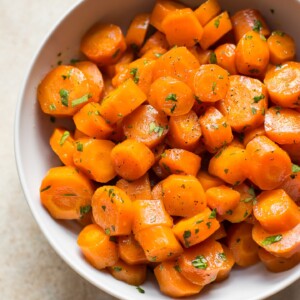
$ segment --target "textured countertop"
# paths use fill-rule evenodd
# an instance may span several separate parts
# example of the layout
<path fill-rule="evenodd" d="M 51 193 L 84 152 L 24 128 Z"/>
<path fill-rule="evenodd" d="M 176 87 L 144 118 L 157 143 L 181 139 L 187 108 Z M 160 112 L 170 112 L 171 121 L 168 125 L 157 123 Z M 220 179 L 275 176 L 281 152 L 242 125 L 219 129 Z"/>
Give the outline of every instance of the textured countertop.
<path fill-rule="evenodd" d="M 1 143 L 0 150 L 0 233 L 0 300 L 15 300 L 22 299 L 33 300 L 37 299 L 50 300 L 84 300 L 111 300 L 115 299 L 89 284 L 66 265 L 52 249 L 42 234 L 33 218 L 22 192 L 18 178 L 14 159 L 13 138 L 13 127 L 15 108 L 19 92 L 30 63 L 35 52 L 46 34 L 65 11 L 77 1 L 73 0 L 0 0 L 0 86 L 1 98 L 0 139 Z M 299 299 L 300 288 L 296 286 L 300 283 L 300 280 L 289 288 L 267 300 L 294 300 Z"/>

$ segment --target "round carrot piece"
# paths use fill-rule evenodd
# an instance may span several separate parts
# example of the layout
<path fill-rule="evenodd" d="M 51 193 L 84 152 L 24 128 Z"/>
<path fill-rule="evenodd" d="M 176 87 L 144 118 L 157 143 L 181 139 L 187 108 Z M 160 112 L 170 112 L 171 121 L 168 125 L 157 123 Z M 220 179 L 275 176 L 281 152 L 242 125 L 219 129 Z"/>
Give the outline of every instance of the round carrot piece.
<path fill-rule="evenodd" d="M 201 184 L 204 190 L 205 191 L 209 189 L 210 188 L 220 186 L 224 184 L 224 182 L 220 179 L 217 177 L 210 175 L 207 171 L 201 170 L 200 170 L 197 176 L 197 178 Z"/>
<path fill-rule="evenodd" d="M 222 244 L 223 252 L 224 253 L 219 254 L 220 258 L 224 261 L 219 271 L 216 279 L 215 282 L 220 282 L 228 278 L 231 270 L 235 263 L 235 260 L 231 250 L 226 246 Z"/>
<path fill-rule="evenodd" d="M 103 269 L 107 267 L 112 266 L 117 262 L 119 257 L 118 252 L 117 244 L 110 240 L 109 236 L 105 234 L 102 228 L 95 224 L 90 224 L 83 229 L 80 233 L 78 237 L 77 243 L 83 253 L 85 257 L 91 265 L 98 269 Z"/>
<path fill-rule="evenodd" d="M 125 192 L 115 186 L 102 186 L 96 190 L 92 198 L 92 206 L 93 216 L 95 223 L 99 225 L 105 232 L 108 236 L 129 235 L 131 232 L 133 216 L 132 202 Z"/>
<path fill-rule="evenodd" d="M 86 177 L 73 167 L 65 166 L 52 168 L 50 169 L 42 181 L 40 188 L 40 197 L 41 201 L 54 219 L 78 219 L 91 210 L 91 200 L 94 190 L 92 183 Z"/>
<path fill-rule="evenodd" d="M 149 148 L 142 143 L 137 141 L 133 139 L 128 139 L 123 142 L 115 146 L 111 154 L 112 162 L 117 174 L 125 179 L 130 180 L 135 180 L 139 178 L 145 174 L 151 167 L 154 163 L 154 155 Z"/>
<path fill-rule="evenodd" d="M 165 49 L 165 50 L 169 48 L 169 46 L 165 36 L 165 34 L 160 31 L 157 31 L 149 37 L 145 42 L 143 46 L 140 50 L 139 52 L 139 56 L 143 56 L 144 54 L 150 50 L 159 47 L 157 48 Z M 160 58 L 160 55 L 159 56 Z"/>
<path fill-rule="evenodd" d="M 153 82 L 151 86 L 148 99 L 149 103 L 159 111 L 162 111 L 169 116 L 178 116 L 183 115 L 189 112 L 193 106 L 195 100 L 191 88 L 183 82 L 175 78 L 169 77 L 161 77 Z"/>
<path fill-rule="evenodd" d="M 243 145 L 246 147 L 249 142 L 253 139 L 258 136 L 262 136 L 266 135 L 265 129 L 263 124 L 261 126 L 247 130 L 243 136 Z"/>
<path fill-rule="evenodd" d="M 194 12 L 195 14 L 202 26 L 204 26 L 213 18 L 221 12 L 221 8 L 220 5 L 217 0 L 207 0 L 198 7 Z"/>
<path fill-rule="evenodd" d="M 280 187 L 281 188 L 292 198 L 292 200 L 296 202 L 299 207 L 300 201 L 300 172 L 298 171 L 299 172 L 294 172 L 284 180 L 284 181 Z"/>
<path fill-rule="evenodd" d="M 88 58 L 90 60 L 100 65 L 107 65 L 112 64 L 117 62 L 122 55 L 122 53 L 126 50 L 126 46 L 125 39 L 120 28 L 113 24 L 106 24 L 98 23 L 91 27 L 86 33 L 83 37 L 81 41 L 80 49 Z"/>
<path fill-rule="evenodd" d="M 195 94 L 201 101 L 206 102 L 215 102 L 224 98 L 225 98 L 229 85 L 228 72 L 224 69 L 217 65 L 213 64 L 206 64 L 201 66 L 195 74 L 194 79 L 194 88 Z"/>
<path fill-rule="evenodd" d="M 235 60 L 236 45 L 230 43 L 226 43 L 219 46 L 215 49 L 214 53 L 216 60 L 215 64 L 216 63 L 221 67 L 226 70 L 231 74 L 229 75 L 235 75 L 238 73 L 236 67 Z"/>

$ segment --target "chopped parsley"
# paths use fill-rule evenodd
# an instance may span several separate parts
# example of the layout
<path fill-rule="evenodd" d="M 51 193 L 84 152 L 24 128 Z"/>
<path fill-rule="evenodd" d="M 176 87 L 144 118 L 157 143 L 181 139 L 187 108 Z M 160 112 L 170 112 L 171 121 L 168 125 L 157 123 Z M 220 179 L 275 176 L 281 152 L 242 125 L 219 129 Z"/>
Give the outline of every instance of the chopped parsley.
<path fill-rule="evenodd" d="M 217 64 L 217 57 L 215 53 L 216 52 L 211 52 L 209 59 L 210 64 Z"/>
<path fill-rule="evenodd" d="M 295 173 L 300 172 L 300 166 L 299 166 L 295 164 L 293 164 L 292 167 L 292 172 Z"/>
<path fill-rule="evenodd" d="M 113 270 L 117 272 L 120 272 L 122 269 L 123 268 L 119 266 L 115 266 L 114 268 L 113 266 Z"/>
<path fill-rule="evenodd" d="M 111 232 L 109 228 L 106 228 L 105 230 L 105 234 L 108 235 L 110 235 Z"/>
<path fill-rule="evenodd" d="M 211 227 L 211 222 L 207 222 L 206 225 L 208 228 L 209 230 Z"/>
<path fill-rule="evenodd" d="M 258 96 L 256 96 L 253 98 L 254 102 L 255 103 L 257 103 L 266 97 L 262 94 Z"/>
<path fill-rule="evenodd" d="M 76 147 L 77 151 L 82 152 L 83 152 L 83 144 L 79 142 L 77 142 L 77 146 Z"/>
<path fill-rule="evenodd" d="M 183 236 L 186 248 L 187 247 L 189 247 L 189 242 L 186 240 L 191 237 L 191 231 L 189 230 L 185 231 L 184 230 Z"/>
<path fill-rule="evenodd" d="M 200 269 L 206 270 L 205 269 L 207 268 L 208 264 L 208 263 L 204 256 L 202 255 L 198 255 L 200 256 L 196 256 L 196 257 L 193 261 L 192 259 L 192 264 L 195 268 Z"/>
<path fill-rule="evenodd" d="M 248 195 L 249 193 L 250 197 L 248 197 L 243 200 L 241 201 L 245 203 L 253 202 L 254 205 L 257 201 L 255 191 L 253 187 L 254 186 L 250 187 L 248 190 Z"/>
<path fill-rule="evenodd" d="M 253 107 L 251 109 L 252 115 L 255 115 L 257 113 L 257 109 Z"/>
<path fill-rule="evenodd" d="M 54 103 L 53 103 L 49 105 L 49 109 L 52 111 L 56 110 L 56 107 Z"/>
<path fill-rule="evenodd" d="M 137 84 L 139 81 L 138 68 L 131 68 L 130 71 L 130 73 L 133 77 L 133 81 Z"/>
<path fill-rule="evenodd" d="M 252 30 L 253 28 L 253 31 L 258 32 L 260 32 L 262 28 L 262 24 L 260 20 L 255 20 Z"/>
<path fill-rule="evenodd" d="M 39 191 L 42 192 L 49 190 L 51 187 L 51 185 L 49 185 L 44 188 Z"/>
<path fill-rule="evenodd" d="M 177 95 L 173 93 L 170 93 L 170 95 L 169 93 L 165 99 L 165 101 L 172 101 L 177 102 Z"/>
<path fill-rule="evenodd" d="M 59 144 L 62 146 L 70 135 L 70 132 L 69 131 L 65 131 L 62 136 L 60 140 Z"/>
<path fill-rule="evenodd" d="M 158 134 L 159 138 L 160 137 L 163 135 L 164 131 L 165 128 L 162 126 L 157 125 L 155 122 L 151 122 L 149 126 L 149 134 L 153 133 L 153 132 Z"/>
<path fill-rule="evenodd" d="M 282 108 L 279 106 L 275 106 L 274 108 L 276 111 L 276 115 L 280 115 L 280 112 Z"/>
<path fill-rule="evenodd" d="M 179 265 L 175 265 L 174 268 L 176 271 L 180 273 L 181 271 L 181 269 Z"/>
<path fill-rule="evenodd" d="M 213 94 L 216 94 L 215 90 L 217 86 L 217 84 L 218 83 L 214 82 L 212 84 L 212 90 Z"/>
<path fill-rule="evenodd" d="M 264 239 L 261 243 L 263 246 L 267 246 L 280 241 L 282 240 L 282 234 L 277 234 L 279 235 L 270 236 Z"/>
<path fill-rule="evenodd" d="M 139 291 L 137 292 L 144 294 L 145 292 L 145 290 L 139 286 L 138 286 L 135 288 Z"/>
<path fill-rule="evenodd" d="M 160 53 L 154 53 L 154 56 L 158 58 L 162 56 L 164 54 Z"/>
<path fill-rule="evenodd" d="M 210 216 L 207 218 L 211 219 L 215 219 L 216 217 L 217 211 L 215 207 L 211 212 Z"/>
<path fill-rule="evenodd" d="M 219 28 L 220 22 L 220 17 L 218 17 L 214 22 L 214 26 L 217 28 Z"/>
<path fill-rule="evenodd" d="M 218 256 L 221 260 L 226 261 L 227 258 L 225 253 L 224 252 L 222 253 L 218 253 Z"/>
<path fill-rule="evenodd" d="M 80 209 L 80 215 L 82 216 L 90 212 L 92 208 L 91 205 L 87 205 L 85 206 L 81 206 Z"/>
<path fill-rule="evenodd" d="M 175 104 L 171 107 L 170 112 L 173 113 L 176 108 L 177 105 Z"/>
<path fill-rule="evenodd" d="M 76 99 L 71 102 L 71 106 L 74 107 L 83 103 L 87 102 L 88 100 L 91 96 L 90 94 L 87 94 L 83 96 L 77 99 Z"/>
<path fill-rule="evenodd" d="M 65 89 L 60 89 L 59 94 L 61 98 L 61 101 L 62 105 L 66 106 L 67 107 L 68 107 L 69 93 L 69 91 Z"/>

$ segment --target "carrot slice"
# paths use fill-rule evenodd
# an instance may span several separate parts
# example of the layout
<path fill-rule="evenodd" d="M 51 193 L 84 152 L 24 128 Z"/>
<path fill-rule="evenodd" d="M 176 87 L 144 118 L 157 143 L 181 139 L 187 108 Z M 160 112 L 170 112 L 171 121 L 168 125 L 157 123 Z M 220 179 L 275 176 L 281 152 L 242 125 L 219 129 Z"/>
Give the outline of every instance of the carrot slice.
<path fill-rule="evenodd" d="M 256 137 L 259 136 L 264 136 L 266 135 L 266 131 L 265 130 L 264 125 L 261 125 L 261 126 L 254 128 L 252 128 L 248 130 L 242 135 L 243 139 L 242 141 L 244 146 L 246 147 L 248 143 Z"/>
<path fill-rule="evenodd" d="M 300 143 L 296 143 L 294 144 L 290 144 L 280 145 L 281 148 L 288 153 L 291 159 L 294 163 L 300 164 Z"/>
<path fill-rule="evenodd" d="M 201 184 L 204 190 L 205 191 L 209 189 L 210 188 L 220 186 L 224 184 L 224 182 L 220 179 L 211 175 L 207 172 L 201 169 L 197 176 L 197 178 Z"/>
<path fill-rule="evenodd" d="M 220 282 L 228 278 L 230 274 L 230 272 L 235 263 L 235 260 L 232 251 L 226 246 L 222 244 L 223 252 L 224 253 L 219 254 L 219 255 L 224 262 L 223 262 L 222 266 L 221 266 L 216 279 L 215 282 Z"/>
<path fill-rule="evenodd" d="M 216 16 L 221 12 L 221 8 L 217 0 L 207 0 L 198 7 L 194 12 L 199 21 L 202 26 L 205 26 L 210 20 Z"/>
<path fill-rule="evenodd" d="M 140 56 L 142 56 L 147 52 L 152 49 L 158 47 L 164 49 L 168 49 L 169 47 L 168 43 L 165 36 L 162 32 L 158 31 L 157 31 L 149 37 L 145 42 L 139 53 Z"/>
<path fill-rule="evenodd" d="M 214 52 L 215 58 L 215 60 L 213 55 L 213 61 L 217 61 L 213 63 L 216 63 L 221 67 L 226 70 L 231 74 L 229 75 L 235 75 L 238 73 L 236 67 L 236 62 L 235 64 L 236 58 L 235 54 L 236 52 L 236 45 L 230 43 L 226 43 L 217 47 Z"/>
<path fill-rule="evenodd" d="M 297 202 L 298 207 L 300 203 L 300 174 L 298 170 L 298 172 L 294 172 L 284 180 L 284 181 L 280 187 L 281 188 L 296 202 Z"/>

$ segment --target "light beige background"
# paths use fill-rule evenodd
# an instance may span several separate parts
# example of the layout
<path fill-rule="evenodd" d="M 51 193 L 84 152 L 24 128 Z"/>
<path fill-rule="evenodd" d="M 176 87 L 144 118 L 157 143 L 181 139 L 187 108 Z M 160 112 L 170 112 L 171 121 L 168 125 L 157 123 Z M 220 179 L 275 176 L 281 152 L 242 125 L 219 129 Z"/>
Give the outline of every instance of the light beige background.
<path fill-rule="evenodd" d="M 31 214 L 22 193 L 18 178 L 14 160 L 13 137 L 13 127 L 15 107 L 21 87 L 32 57 L 46 34 L 52 27 L 55 21 L 71 6 L 78 1 L 70 0 L 0 0 L 0 300 L 17 300 L 21 299 L 32 300 L 38 299 L 47 300 L 111 300 L 115 299 L 94 287 L 80 277 L 63 262 L 51 248 L 40 231 Z M 293 300 L 300 299 L 300 280 L 289 288 L 268 300 Z"/>

